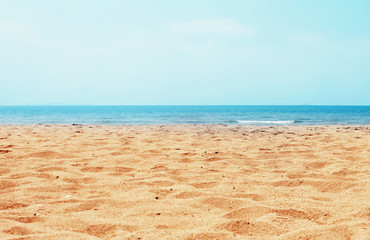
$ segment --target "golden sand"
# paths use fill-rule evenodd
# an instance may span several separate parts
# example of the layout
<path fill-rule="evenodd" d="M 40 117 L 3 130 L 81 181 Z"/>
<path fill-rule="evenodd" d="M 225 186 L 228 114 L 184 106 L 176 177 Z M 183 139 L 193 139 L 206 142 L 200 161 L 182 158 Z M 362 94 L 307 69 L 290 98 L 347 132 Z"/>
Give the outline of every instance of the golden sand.
<path fill-rule="evenodd" d="M 0 126 L 0 239 L 336 239 L 370 239 L 370 126 L 235 126 L 213 125 L 116 126 L 62 125 L 13 126 Z"/>

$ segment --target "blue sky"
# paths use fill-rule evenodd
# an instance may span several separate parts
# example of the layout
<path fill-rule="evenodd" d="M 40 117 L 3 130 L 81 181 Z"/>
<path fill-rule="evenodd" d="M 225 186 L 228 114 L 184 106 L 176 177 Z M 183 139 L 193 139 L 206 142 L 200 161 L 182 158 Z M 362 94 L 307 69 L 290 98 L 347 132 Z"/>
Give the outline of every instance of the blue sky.
<path fill-rule="evenodd" d="M 370 0 L 343 1 L 339 0 L 290 0 L 244 0 L 236 1 L 197 0 L 175 1 L 171 0 L 135 1 L 113 0 L 106 1 L 58 0 L 0 0 L 0 105 L 176 105 L 239 104 L 243 105 L 284 104 L 351 105 L 370 105 Z"/>

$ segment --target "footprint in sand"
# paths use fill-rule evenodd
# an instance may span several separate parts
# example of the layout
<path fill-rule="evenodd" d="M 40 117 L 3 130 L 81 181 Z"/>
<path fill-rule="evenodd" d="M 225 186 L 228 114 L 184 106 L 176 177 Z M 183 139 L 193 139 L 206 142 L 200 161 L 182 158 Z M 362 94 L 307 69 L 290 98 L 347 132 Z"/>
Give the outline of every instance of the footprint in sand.
<path fill-rule="evenodd" d="M 40 152 L 34 153 L 26 155 L 25 158 L 32 157 L 48 159 L 54 159 L 69 158 L 73 158 L 76 156 L 64 154 L 54 151 L 42 151 Z"/>
<path fill-rule="evenodd" d="M 0 168 L 0 176 L 3 176 L 11 172 L 12 171 L 8 168 Z"/>
<path fill-rule="evenodd" d="M 230 239 L 227 236 L 227 234 L 209 233 L 200 233 L 196 234 L 192 234 L 188 236 L 185 240 L 195 240 L 193 239 L 200 240 L 213 240 Z"/>
<path fill-rule="evenodd" d="M 41 222 L 45 221 L 45 219 L 40 217 L 34 216 L 30 217 L 8 217 L 6 218 L 12 220 L 22 223 L 30 223 Z"/>
<path fill-rule="evenodd" d="M 256 194 L 238 194 L 231 196 L 234 198 L 246 198 L 250 199 L 254 201 L 265 201 L 266 199 L 266 197 Z"/>
<path fill-rule="evenodd" d="M 13 227 L 9 229 L 2 231 L 5 233 L 13 235 L 26 235 L 34 233 L 36 233 L 27 228 L 19 226 L 14 226 L 16 227 Z"/>
<path fill-rule="evenodd" d="M 225 218 L 232 219 L 254 219 L 265 215 L 269 213 L 273 212 L 273 210 L 269 208 L 265 207 L 255 206 L 256 207 L 242 208 L 224 215 Z"/>
<path fill-rule="evenodd" d="M 4 180 L 0 180 L 0 191 L 3 190 L 8 190 L 9 188 L 13 188 L 17 186 L 17 184 L 12 181 Z"/>
<path fill-rule="evenodd" d="M 9 202 L 1 201 L 0 204 L 0 210 L 16 209 L 20 208 L 24 208 L 29 206 L 29 204 L 19 203 L 11 201 Z"/>
<path fill-rule="evenodd" d="M 196 188 L 212 188 L 220 184 L 217 182 L 199 182 L 201 183 L 196 183 L 190 184 Z"/>
<path fill-rule="evenodd" d="M 279 235 L 283 233 L 284 229 L 276 227 L 267 223 L 259 222 L 254 222 L 242 220 L 233 220 L 221 225 L 220 228 L 242 235 L 246 235 L 259 237 L 268 236 Z"/>
<path fill-rule="evenodd" d="M 217 208 L 226 209 L 234 209 L 240 207 L 240 206 L 242 203 L 242 201 L 236 199 L 218 198 L 207 198 L 202 201 L 203 205 L 204 204 L 210 205 Z"/>
<path fill-rule="evenodd" d="M 65 172 L 69 171 L 65 168 L 61 167 L 46 167 L 42 168 L 36 169 L 37 172 L 48 172 L 57 171 Z"/>
<path fill-rule="evenodd" d="M 92 225 L 87 225 L 87 226 L 80 229 L 75 229 L 74 231 L 87 234 L 90 235 L 100 238 L 105 239 L 109 239 L 109 237 L 113 235 L 118 229 L 117 225 L 109 224 L 90 224 Z"/>
<path fill-rule="evenodd" d="M 97 199 L 95 200 L 88 200 L 75 206 L 70 207 L 65 210 L 67 212 L 79 212 L 91 210 L 96 209 L 98 209 L 101 205 L 105 204 L 109 204 L 112 202 L 108 199 Z"/>
<path fill-rule="evenodd" d="M 182 192 L 176 195 L 175 197 L 179 199 L 182 199 L 195 198 L 200 196 L 203 195 L 203 194 L 199 192 L 196 192 L 192 191 L 194 192 Z"/>
<path fill-rule="evenodd" d="M 9 153 L 12 151 L 10 150 L 6 150 L 0 149 L 0 154 L 4 154 Z"/>
<path fill-rule="evenodd" d="M 355 229 L 358 230 L 358 227 L 354 226 L 353 227 L 343 226 L 337 226 L 337 227 L 320 230 L 319 229 L 309 230 L 302 230 L 297 233 L 290 234 L 284 238 L 290 240 L 297 239 L 357 239 L 355 236 L 354 231 L 351 229 Z"/>

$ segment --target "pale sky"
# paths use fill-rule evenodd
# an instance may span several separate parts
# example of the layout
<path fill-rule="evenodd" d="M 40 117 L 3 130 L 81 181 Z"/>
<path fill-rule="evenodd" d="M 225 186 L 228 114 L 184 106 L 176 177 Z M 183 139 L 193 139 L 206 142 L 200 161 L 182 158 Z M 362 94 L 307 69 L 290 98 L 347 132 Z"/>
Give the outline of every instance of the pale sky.
<path fill-rule="evenodd" d="M 109 0 L 105 1 L 81 0 L 0 0 L 0 105 L 206 105 L 210 104 L 233 105 L 266 105 L 273 104 L 292 105 L 303 104 L 326 105 L 370 105 L 370 0 L 236 0 L 232 1 L 216 0 L 143 0 L 139 1 Z"/>

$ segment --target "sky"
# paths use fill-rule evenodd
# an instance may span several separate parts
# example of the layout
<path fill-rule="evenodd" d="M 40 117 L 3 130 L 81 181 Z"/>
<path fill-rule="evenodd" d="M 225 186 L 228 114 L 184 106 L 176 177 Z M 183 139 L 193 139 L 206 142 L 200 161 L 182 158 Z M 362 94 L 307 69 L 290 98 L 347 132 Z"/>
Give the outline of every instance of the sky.
<path fill-rule="evenodd" d="M 143 0 L 139 1 L 117 0 L 100 1 L 96 0 L 0 0 L 0 105 L 247 105 L 370 105 L 370 0 L 235 0 L 231 1 L 217 0 Z"/>

